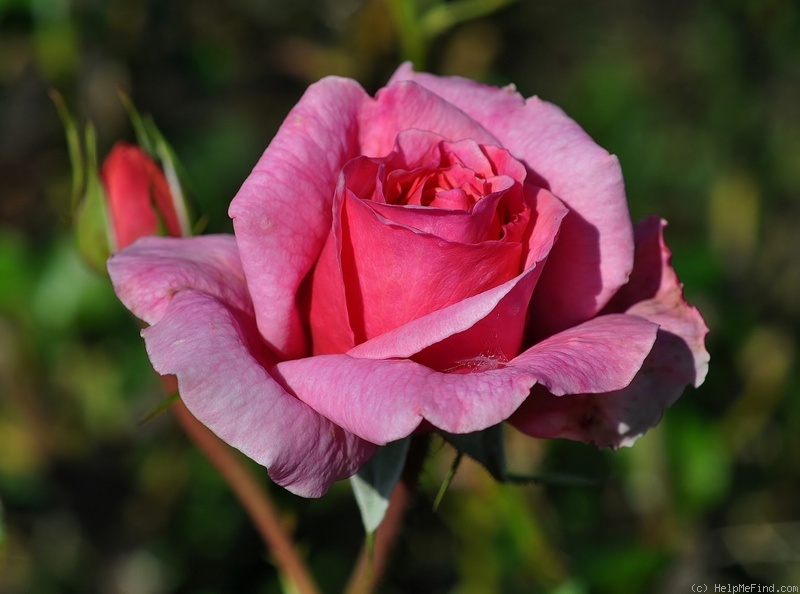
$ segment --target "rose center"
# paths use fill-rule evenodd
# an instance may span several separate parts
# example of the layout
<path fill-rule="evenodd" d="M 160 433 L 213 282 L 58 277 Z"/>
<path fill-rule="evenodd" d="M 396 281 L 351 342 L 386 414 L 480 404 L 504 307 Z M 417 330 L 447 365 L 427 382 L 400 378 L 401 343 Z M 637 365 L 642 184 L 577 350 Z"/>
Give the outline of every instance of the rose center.
<path fill-rule="evenodd" d="M 455 210 L 471 211 L 474 204 L 487 193 L 486 180 L 484 176 L 460 164 L 455 164 L 448 167 L 429 169 L 424 168 L 409 170 L 400 169 L 389 172 L 384 182 L 384 193 L 387 204 L 413 205 Z"/>

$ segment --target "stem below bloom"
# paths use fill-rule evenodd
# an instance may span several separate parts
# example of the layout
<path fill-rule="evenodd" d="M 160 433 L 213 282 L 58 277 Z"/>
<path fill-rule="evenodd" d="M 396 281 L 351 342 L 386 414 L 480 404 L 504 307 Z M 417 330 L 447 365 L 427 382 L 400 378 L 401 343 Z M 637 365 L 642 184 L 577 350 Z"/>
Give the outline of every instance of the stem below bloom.
<path fill-rule="evenodd" d="M 248 514 L 254 526 L 273 555 L 275 563 L 287 582 L 294 588 L 290 591 L 300 594 L 318 594 L 319 590 L 303 560 L 299 555 L 291 538 L 282 523 L 268 493 L 230 448 L 192 415 L 182 401 L 178 400 L 172 408 L 177 419 L 189 437 L 203 453 L 224 479 Z"/>

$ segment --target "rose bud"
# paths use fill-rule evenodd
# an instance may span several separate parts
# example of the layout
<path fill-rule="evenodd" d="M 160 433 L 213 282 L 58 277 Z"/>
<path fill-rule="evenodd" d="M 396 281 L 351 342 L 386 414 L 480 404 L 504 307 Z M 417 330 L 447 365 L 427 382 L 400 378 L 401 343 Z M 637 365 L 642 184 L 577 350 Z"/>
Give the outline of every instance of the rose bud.
<path fill-rule="evenodd" d="M 182 227 L 170 187 L 161 168 L 138 146 L 120 142 L 115 144 L 102 166 L 100 174 L 105 191 L 112 231 L 111 252 L 115 252 L 129 245 L 140 237 L 152 235 L 169 235 L 175 237 L 186 235 Z"/>

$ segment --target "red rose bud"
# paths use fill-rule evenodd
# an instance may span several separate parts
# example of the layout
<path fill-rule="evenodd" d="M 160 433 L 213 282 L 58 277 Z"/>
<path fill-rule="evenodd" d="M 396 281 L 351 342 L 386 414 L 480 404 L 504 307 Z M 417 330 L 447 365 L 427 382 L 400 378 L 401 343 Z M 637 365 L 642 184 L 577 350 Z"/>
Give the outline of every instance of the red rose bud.
<path fill-rule="evenodd" d="M 112 149 L 101 168 L 100 175 L 105 191 L 112 233 L 111 250 L 115 252 L 129 245 L 141 236 L 158 235 L 168 235 L 179 237 L 184 235 L 172 193 L 162 170 L 144 151 L 137 146 L 118 142 Z"/>

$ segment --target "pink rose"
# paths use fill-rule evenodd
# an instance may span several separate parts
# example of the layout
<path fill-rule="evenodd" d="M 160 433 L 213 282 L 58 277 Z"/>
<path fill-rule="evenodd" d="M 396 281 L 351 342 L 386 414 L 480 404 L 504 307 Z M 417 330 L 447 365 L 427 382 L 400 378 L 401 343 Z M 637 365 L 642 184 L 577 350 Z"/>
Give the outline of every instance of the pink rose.
<path fill-rule="evenodd" d="M 145 238 L 108 261 L 117 294 L 129 309 L 151 326 L 142 332 L 156 371 L 176 375 L 185 405 L 219 436 L 265 466 L 274 481 L 303 496 L 320 496 L 336 480 L 352 475 L 371 457 L 375 447 L 425 429 L 467 434 L 506 421 L 535 437 L 564 437 L 613 446 L 628 444 L 654 424 L 687 384 L 701 383 L 709 360 L 703 344 L 707 330 L 699 313 L 685 302 L 656 218 L 631 225 L 619 163 L 558 108 L 536 98 L 525 100 L 510 88 L 497 89 L 462 79 L 420 74 L 404 64 L 374 99 L 352 80 L 329 77 L 311 86 L 290 114 L 229 207 L 236 234 L 185 239 Z"/>
<path fill-rule="evenodd" d="M 111 248 L 112 252 L 128 246 L 140 237 L 157 234 L 162 226 L 167 234 L 177 237 L 184 235 L 168 183 L 161 169 L 139 146 L 122 143 L 116 143 L 102 165 L 100 174 L 106 195 L 113 236 Z"/>

